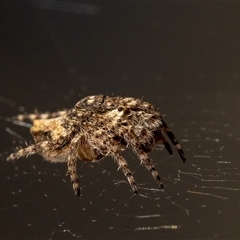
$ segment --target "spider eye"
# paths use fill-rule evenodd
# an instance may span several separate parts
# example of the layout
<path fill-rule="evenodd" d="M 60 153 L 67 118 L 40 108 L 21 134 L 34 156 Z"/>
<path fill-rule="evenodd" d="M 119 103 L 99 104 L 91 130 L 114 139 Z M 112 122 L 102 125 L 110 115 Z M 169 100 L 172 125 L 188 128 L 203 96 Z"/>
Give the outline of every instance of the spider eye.
<path fill-rule="evenodd" d="M 118 109 L 119 113 L 121 111 L 123 111 L 123 107 L 119 107 Z"/>

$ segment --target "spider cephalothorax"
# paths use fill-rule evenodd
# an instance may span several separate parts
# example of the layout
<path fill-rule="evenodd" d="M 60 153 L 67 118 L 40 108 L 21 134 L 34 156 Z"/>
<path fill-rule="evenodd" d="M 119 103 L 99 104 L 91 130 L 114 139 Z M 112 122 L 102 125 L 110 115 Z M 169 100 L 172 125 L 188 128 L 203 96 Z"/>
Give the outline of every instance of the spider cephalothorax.
<path fill-rule="evenodd" d="M 156 143 L 161 140 L 169 153 L 172 154 L 172 149 L 165 137 L 166 134 L 176 148 L 184 163 L 186 159 L 183 150 L 174 135 L 163 120 L 159 112 L 150 104 L 139 99 L 119 97 L 110 97 L 102 95 L 93 96 L 87 97 L 78 102 L 73 109 L 54 113 L 30 115 L 20 115 L 15 118 L 20 121 L 28 119 L 34 123 L 30 130 L 34 140 L 34 144 L 18 150 L 10 155 L 6 160 L 11 160 L 29 156 L 37 153 L 41 155 L 47 160 L 53 162 L 67 162 L 69 175 L 73 184 L 73 188 L 76 195 L 80 195 L 80 187 L 76 165 L 78 158 L 84 161 L 97 161 L 107 156 L 113 157 L 127 178 L 130 185 L 134 192 L 137 192 L 137 186 L 135 181 L 126 161 L 122 156 L 121 152 L 127 147 L 130 147 L 139 158 L 141 162 L 152 174 L 159 185 L 164 188 L 160 177 L 147 153 L 151 151 Z"/>

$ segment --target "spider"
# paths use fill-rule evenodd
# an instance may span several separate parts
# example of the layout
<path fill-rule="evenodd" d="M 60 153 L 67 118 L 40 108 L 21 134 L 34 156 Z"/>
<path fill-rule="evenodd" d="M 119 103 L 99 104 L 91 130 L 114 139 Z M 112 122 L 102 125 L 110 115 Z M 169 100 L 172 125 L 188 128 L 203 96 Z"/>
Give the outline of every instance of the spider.
<path fill-rule="evenodd" d="M 149 103 L 136 98 L 113 97 L 102 95 L 88 96 L 78 102 L 73 109 L 58 112 L 41 114 L 28 114 L 18 115 L 15 120 L 20 121 L 31 120 L 32 124 L 30 131 L 34 139 L 34 143 L 24 148 L 18 149 L 7 158 L 7 160 L 13 160 L 22 157 L 27 157 L 34 154 L 40 154 L 48 161 L 56 163 L 59 162 L 67 162 L 68 169 L 67 173 L 70 177 L 74 191 L 77 196 L 81 195 L 80 188 L 79 179 L 77 171 L 77 160 L 80 159 L 83 161 L 92 162 L 100 160 L 107 156 L 114 158 L 118 166 L 122 171 L 126 177 L 133 191 L 137 193 L 138 188 L 127 162 L 120 153 L 129 146 L 136 155 L 137 155 L 141 162 L 152 175 L 160 187 L 164 187 L 161 179 L 148 154 L 153 148 L 155 144 L 159 141 L 163 143 L 167 151 L 172 155 L 172 150 L 170 145 L 165 138 L 166 135 L 175 146 L 183 162 L 186 160 L 183 150 L 174 135 L 165 122 L 158 111 Z"/>

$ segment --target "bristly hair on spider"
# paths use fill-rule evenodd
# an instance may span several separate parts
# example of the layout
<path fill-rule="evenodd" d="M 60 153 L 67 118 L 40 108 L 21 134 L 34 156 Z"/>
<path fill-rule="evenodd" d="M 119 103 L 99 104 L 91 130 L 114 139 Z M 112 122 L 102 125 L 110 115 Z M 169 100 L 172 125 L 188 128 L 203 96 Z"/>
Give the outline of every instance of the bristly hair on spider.
<path fill-rule="evenodd" d="M 77 160 L 92 162 L 100 160 L 107 156 L 111 156 L 115 161 L 126 177 L 133 191 L 137 193 L 138 188 L 127 162 L 122 155 L 122 151 L 129 146 L 138 157 L 140 161 L 152 175 L 160 187 L 164 187 L 161 179 L 148 154 L 153 148 L 157 142 L 161 141 L 164 145 L 167 151 L 172 155 L 172 148 L 166 139 L 166 135 L 176 148 L 183 162 L 186 161 L 185 155 L 178 141 L 158 111 L 149 103 L 138 99 L 127 97 L 113 97 L 101 95 L 87 97 L 77 102 L 73 109 L 57 112 L 41 114 L 24 114 L 16 116 L 13 120 L 23 122 L 29 119 L 32 123 L 30 131 L 34 140 L 34 144 L 28 146 L 17 150 L 8 157 L 7 160 L 13 160 L 22 157 L 27 157 L 34 154 L 40 154 L 48 161 L 56 163 L 61 162 L 67 162 L 68 171 L 73 187 L 75 194 L 80 197 L 80 185 L 77 170 Z"/>

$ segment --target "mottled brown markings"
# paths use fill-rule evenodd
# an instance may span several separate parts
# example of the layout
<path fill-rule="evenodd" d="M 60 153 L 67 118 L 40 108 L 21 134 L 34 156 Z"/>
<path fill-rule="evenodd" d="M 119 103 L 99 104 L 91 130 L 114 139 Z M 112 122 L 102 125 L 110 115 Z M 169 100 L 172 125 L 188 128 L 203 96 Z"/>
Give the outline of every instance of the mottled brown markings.
<path fill-rule="evenodd" d="M 43 114 L 39 113 L 31 114 L 23 114 L 13 118 L 19 121 L 30 121 L 34 124 L 30 130 L 35 142 L 31 145 L 21 149 L 18 149 L 6 159 L 11 160 L 35 154 L 40 154 L 47 160 L 51 162 L 67 162 L 68 169 L 67 173 L 69 174 L 75 194 L 80 196 L 80 185 L 77 170 L 77 159 L 84 161 L 97 161 L 107 156 L 114 158 L 127 179 L 133 191 L 137 193 L 137 185 L 126 160 L 122 157 L 121 153 L 126 147 L 130 147 L 140 160 L 140 161 L 151 173 L 158 184 L 163 187 L 162 181 L 152 161 L 147 155 L 153 148 L 158 141 L 162 142 L 169 153 L 172 154 L 172 150 L 170 145 L 165 138 L 166 135 L 175 146 L 184 163 L 186 159 L 183 150 L 172 132 L 162 118 L 159 112 L 150 104 L 139 99 L 118 97 L 112 97 L 101 95 L 87 97 L 78 102 L 73 109 L 58 112 Z"/>

